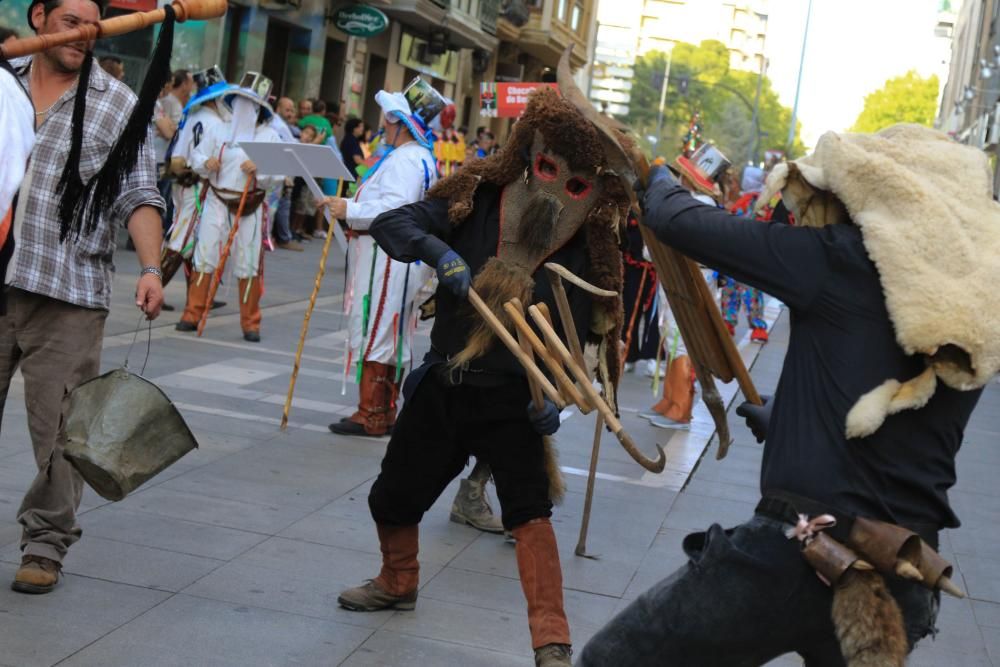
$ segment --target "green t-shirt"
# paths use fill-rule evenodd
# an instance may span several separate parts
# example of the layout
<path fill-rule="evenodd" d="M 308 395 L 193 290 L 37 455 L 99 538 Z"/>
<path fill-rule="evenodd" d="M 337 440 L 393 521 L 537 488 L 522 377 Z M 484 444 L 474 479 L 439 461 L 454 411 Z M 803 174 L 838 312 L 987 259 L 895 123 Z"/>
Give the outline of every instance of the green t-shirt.
<path fill-rule="evenodd" d="M 308 126 L 314 127 L 318 133 L 325 132 L 325 137 L 327 139 L 333 135 L 333 128 L 327 117 L 316 114 L 311 114 L 301 119 L 298 124 L 300 128 L 304 128 Z"/>

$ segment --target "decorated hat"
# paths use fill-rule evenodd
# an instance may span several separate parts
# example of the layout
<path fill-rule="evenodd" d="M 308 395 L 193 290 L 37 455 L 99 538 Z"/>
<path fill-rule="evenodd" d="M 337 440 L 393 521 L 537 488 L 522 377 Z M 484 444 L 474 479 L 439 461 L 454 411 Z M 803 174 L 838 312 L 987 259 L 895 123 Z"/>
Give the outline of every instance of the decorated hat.
<path fill-rule="evenodd" d="M 216 65 L 193 74 L 193 78 L 198 90 L 188 102 L 184 109 L 184 113 L 188 114 L 206 102 L 219 98 L 233 87 L 227 82 L 219 67 Z"/>
<path fill-rule="evenodd" d="M 384 90 L 378 92 L 375 99 L 390 123 L 402 122 L 420 145 L 430 149 L 434 139 L 430 124 L 448 107 L 449 102 L 428 83 L 418 76 L 400 93 L 390 93 Z"/>
<path fill-rule="evenodd" d="M 718 185 L 706 174 L 689 158 L 683 155 L 678 155 L 672 163 L 668 165 L 673 172 L 688 179 L 699 193 L 715 198 L 721 195 Z"/>
<path fill-rule="evenodd" d="M 250 100 L 265 111 L 265 120 L 270 120 L 274 114 L 272 107 L 267 101 L 273 85 L 272 81 L 267 77 L 257 72 L 248 71 L 244 75 L 238 86 L 231 86 L 221 94 L 224 105 L 231 111 L 236 97 L 242 97 Z"/>

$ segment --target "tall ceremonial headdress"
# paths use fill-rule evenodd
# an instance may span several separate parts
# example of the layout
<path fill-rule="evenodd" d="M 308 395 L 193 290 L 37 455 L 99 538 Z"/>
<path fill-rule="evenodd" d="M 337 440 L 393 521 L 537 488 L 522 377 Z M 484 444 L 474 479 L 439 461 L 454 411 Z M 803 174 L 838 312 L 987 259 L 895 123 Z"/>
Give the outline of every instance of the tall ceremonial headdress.
<path fill-rule="evenodd" d="M 450 223 L 460 226 L 471 213 L 475 191 L 484 182 L 503 187 L 500 217 L 501 238 L 498 251 L 475 277 L 472 286 L 506 327 L 512 325 L 502 306 L 513 298 L 530 305 L 534 282 L 532 276 L 545 260 L 583 230 L 589 255 L 589 273 L 581 278 L 616 296 L 595 297 L 596 313 L 589 330 L 589 341 L 600 344 L 599 374 L 611 405 L 620 369 L 618 341 L 623 319 L 621 296 L 622 283 L 621 232 L 634 196 L 631 189 L 634 176 L 620 144 L 630 141 L 624 135 L 614 136 L 608 119 L 596 113 L 570 77 L 567 51 L 560 66 L 559 92 L 547 87 L 532 92 L 524 114 L 518 119 L 505 146 L 492 156 L 466 164 L 460 171 L 438 183 L 427 196 L 448 199 Z M 484 354 L 495 342 L 494 332 L 486 323 L 476 319 L 466 348 L 452 360 L 459 365 Z"/>

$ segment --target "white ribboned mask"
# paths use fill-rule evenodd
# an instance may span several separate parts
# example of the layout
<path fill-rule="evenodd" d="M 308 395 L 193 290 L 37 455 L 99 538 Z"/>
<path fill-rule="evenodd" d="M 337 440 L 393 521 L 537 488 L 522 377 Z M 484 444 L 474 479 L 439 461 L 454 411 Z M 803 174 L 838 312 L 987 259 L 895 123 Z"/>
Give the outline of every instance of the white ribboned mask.
<path fill-rule="evenodd" d="M 231 120 L 232 134 L 229 142 L 251 141 L 254 137 L 259 111 L 258 105 L 244 97 L 239 96 L 233 101 L 232 108 L 232 116 Z"/>

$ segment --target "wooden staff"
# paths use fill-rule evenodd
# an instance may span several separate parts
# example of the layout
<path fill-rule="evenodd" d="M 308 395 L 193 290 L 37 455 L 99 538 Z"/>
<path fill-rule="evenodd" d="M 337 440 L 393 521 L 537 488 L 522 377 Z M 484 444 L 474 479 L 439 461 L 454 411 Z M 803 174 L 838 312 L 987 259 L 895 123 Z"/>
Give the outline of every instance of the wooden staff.
<path fill-rule="evenodd" d="M 588 532 L 595 486 L 597 467 L 600 446 L 604 425 L 603 417 L 599 412 L 596 417 L 591 459 L 589 468 L 584 507 L 578 543 L 575 550 L 575 555 L 596 560 L 597 557 L 586 552 L 586 541 Z"/>
<path fill-rule="evenodd" d="M 575 387 L 574 382 L 566 373 L 559 358 L 548 349 L 531 328 L 525 317 L 519 300 L 513 299 L 504 306 L 517 331 L 519 341 L 527 354 L 534 352 L 551 372 L 555 378 L 561 392 L 585 414 L 589 413 L 593 408 Z M 524 347 L 526 341 L 528 348 Z"/>
<path fill-rule="evenodd" d="M 0 47 L 0 53 L 6 60 L 36 53 L 56 47 L 74 43 L 91 42 L 97 39 L 111 37 L 136 31 L 165 20 L 167 11 L 163 8 L 150 11 L 133 13 L 106 19 L 94 24 L 85 24 L 66 31 L 14 40 Z M 178 23 L 189 20 L 206 20 L 223 16 L 227 9 L 227 0 L 175 0 L 171 3 Z"/>
<path fill-rule="evenodd" d="M 255 176 L 252 174 L 247 177 L 245 186 L 241 196 L 236 215 L 225 245 L 222 251 L 217 269 L 214 273 L 210 286 L 208 298 L 197 328 L 197 336 L 201 337 L 205 328 L 210 310 L 219 286 L 228 257 L 238 229 L 247 198 L 252 186 L 256 181 Z"/>
<path fill-rule="evenodd" d="M 473 288 L 469 288 L 468 300 L 483 318 L 494 333 L 522 365 L 529 377 L 536 381 L 543 392 L 560 409 L 565 408 L 565 401 L 556 389 L 537 366 L 532 358 L 522 350 L 519 344 L 511 335 L 505 327 Z"/>
<path fill-rule="evenodd" d="M 529 389 L 532 401 L 532 405 L 536 412 L 544 409 L 544 395 L 538 383 L 529 375 L 528 379 Z M 532 354 L 532 344 L 522 328 L 518 328 L 518 341 L 521 349 L 529 358 Z M 516 314 L 523 320 L 523 306 L 518 298 L 514 298 L 504 306 L 510 314 L 512 310 Z"/>
<path fill-rule="evenodd" d="M 331 216 L 329 221 L 330 227 L 324 244 L 309 303 L 305 313 L 296 353 L 280 426 L 281 431 L 286 429 L 296 383 L 312 313 L 314 309 L 324 275 L 330 246 L 335 234 L 332 226 L 340 223 Z M 338 182 L 337 190 L 339 194 L 342 184 Z"/>
<path fill-rule="evenodd" d="M 651 472 L 661 472 L 665 468 L 666 458 L 662 447 L 657 443 L 658 458 L 654 460 L 647 457 L 641 452 L 607 403 L 600 396 L 592 385 L 584 367 L 576 363 L 570 350 L 566 348 L 544 316 L 536 306 L 530 306 L 528 310 L 537 327 L 542 331 L 543 335 L 554 347 L 577 380 L 588 401 L 595 406 L 610 429 L 616 436 L 623 447 L 635 461 Z"/>

